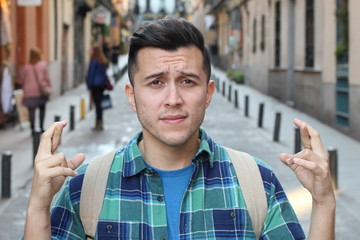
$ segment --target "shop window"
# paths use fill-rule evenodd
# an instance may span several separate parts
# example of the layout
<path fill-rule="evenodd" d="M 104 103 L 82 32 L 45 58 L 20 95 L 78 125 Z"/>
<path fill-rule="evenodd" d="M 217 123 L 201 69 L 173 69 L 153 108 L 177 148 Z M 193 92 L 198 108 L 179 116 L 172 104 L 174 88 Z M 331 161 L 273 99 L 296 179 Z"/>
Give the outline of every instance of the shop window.
<path fill-rule="evenodd" d="M 256 19 L 254 19 L 253 26 L 253 53 L 256 53 L 257 43 L 257 38 L 256 34 L 257 26 L 256 28 L 257 23 Z"/>
<path fill-rule="evenodd" d="M 275 4 L 275 55 L 275 67 L 280 67 L 281 61 L 280 63 L 281 51 L 281 2 L 279 1 L 278 0 Z"/>
<path fill-rule="evenodd" d="M 260 47 L 263 52 L 265 49 L 265 15 L 262 15 L 261 22 L 261 38 Z"/>
<path fill-rule="evenodd" d="M 306 19 L 305 26 L 306 26 L 305 33 L 305 66 L 308 68 L 313 68 L 314 66 L 314 57 L 315 59 L 314 52 L 315 54 L 314 47 L 314 0 L 306 0 Z"/>

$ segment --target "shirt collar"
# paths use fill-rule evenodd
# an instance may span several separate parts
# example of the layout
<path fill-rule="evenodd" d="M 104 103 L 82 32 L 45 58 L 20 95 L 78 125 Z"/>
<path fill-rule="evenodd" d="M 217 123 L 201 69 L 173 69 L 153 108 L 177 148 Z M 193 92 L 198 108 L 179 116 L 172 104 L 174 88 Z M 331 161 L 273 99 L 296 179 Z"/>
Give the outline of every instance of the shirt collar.
<path fill-rule="evenodd" d="M 148 168 L 144 160 L 138 147 L 138 143 L 142 140 L 142 132 L 138 132 L 125 148 L 124 154 L 124 158 L 123 177 L 130 177 L 135 175 Z M 199 149 L 193 160 L 193 161 L 210 161 L 210 167 L 213 167 L 214 158 L 213 160 L 214 152 L 214 143 L 210 137 L 206 133 L 204 129 L 200 127 L 199 131 L 200 144 Z"/>

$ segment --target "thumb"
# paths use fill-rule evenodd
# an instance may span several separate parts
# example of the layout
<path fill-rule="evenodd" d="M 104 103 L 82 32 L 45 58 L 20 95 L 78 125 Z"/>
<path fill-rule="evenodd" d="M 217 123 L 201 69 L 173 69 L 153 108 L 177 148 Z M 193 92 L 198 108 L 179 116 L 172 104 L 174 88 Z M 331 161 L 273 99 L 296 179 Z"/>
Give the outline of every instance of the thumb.
<path fill-rule="evenodd" d="M 285 153 L 281 153 L 279 156 L 280 159 L 282 163 L 283 163 L 287 166 L 294 171 L 298 165 L 294 164 L 293 157 L 295 156 Z"/>
<path fill-rule="evenodd" d="M 293 157 L 292 155 L 285 153 L 281 153 L 279 156 L 279 158 L 284 164 L 289 166 L 290 164 L 288 161 L 288 159 Z"/>
<path fill-rule="evenodd" d="M 74 170 L 75 169 L 81 165 L 84 161 L 85 159 L 85 155 L 83 153 L 79 153 L 81 154 L 78 154 L 72 157 L 68 162 L 68 167 Z"/>

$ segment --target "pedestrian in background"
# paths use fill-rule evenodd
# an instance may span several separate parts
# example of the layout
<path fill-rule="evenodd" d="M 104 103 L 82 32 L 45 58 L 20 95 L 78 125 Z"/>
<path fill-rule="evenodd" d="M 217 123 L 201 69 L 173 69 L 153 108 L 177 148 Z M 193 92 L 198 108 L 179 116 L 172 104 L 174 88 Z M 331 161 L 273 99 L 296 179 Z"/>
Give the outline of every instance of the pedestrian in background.
<path fill-rule="evenodd" d="M 38 107 L 39 109 L 39 126 L 41 131 L 44 131 L 43 125 L 44 125 L 45 112 L 46 108 L 45 107 L 51 93 L 51 86 L 50 77 L 47 64 L 46 62 L 42 60 L 41 53 L 38 48 L 31 48 L 29 58 L 29 63 L 25 65 L 22 72 L 21 79 L 22 88 L 24 93 L 23 104 L 28 108 L 32 135 L 34 134 L 35 126 L 35 112 Z"/>
<path fill-rule="evenodd" d="M 106 70 L 108 66 L 108 62 L 103 52 L 101 47 L 99 45 L 95 44 L 93 48 L 89 66 L 86 80 L 87 86 L 91 93 L 92 99 L 95 105 L 96 111 L 96 120 L 95 127 L 91 130 L 99 131 L 103 130 L 103 111 L 101 106 L 101 102 L 103 97 L 103 93 L 105 89 L 105 85 L 107 78 Z"/>

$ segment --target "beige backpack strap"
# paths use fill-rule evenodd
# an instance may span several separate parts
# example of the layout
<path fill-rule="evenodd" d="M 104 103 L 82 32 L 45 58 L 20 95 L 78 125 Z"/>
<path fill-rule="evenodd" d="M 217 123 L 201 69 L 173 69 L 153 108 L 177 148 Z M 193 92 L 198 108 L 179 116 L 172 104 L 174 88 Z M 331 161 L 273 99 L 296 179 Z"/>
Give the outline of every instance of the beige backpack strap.
<path fill-rule="evenodd" d="M 249 214 L 251 218 L 253 228 L 258 239 L 260 238 L 262 230 L 265 220 L 267 213 L 267 201 L 262 179 L 259 169 L 256 162 L 253 157 L 246 153 L 233 150 L 229 148 L 225 148 L 227 151 L 233 165 L 241 188 Z"/>
<path fill-rule="evenodd" d="M 95 234 L 97 226 L 98 220 L 102 206 L 109 173 L 113 160 L 115 154 L 117 150 L 113 150 L 113 151 L 101 156 L 96 157 L 89 165 L 85 173 L 81 191 L 80 204 L 80 216 L 87 239 L 94 239 Z"/>

